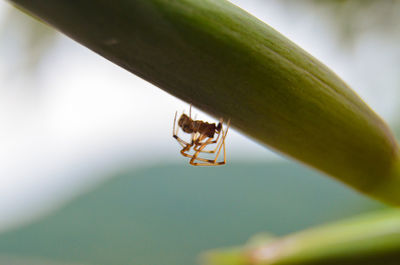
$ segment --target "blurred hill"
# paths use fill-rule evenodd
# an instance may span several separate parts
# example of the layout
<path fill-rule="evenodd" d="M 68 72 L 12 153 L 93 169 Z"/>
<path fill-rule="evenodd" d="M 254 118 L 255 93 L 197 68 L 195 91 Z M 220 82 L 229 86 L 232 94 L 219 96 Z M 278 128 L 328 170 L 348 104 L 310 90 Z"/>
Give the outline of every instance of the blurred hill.
<path fill-rule="evenodd" d="M 166 165 L 140 169 L 128 169 L 113 176 L 107 181 L 71 201 L 56 211 L 36 222 L 0 235 L 0 264 L 38 264 L 59 265 L 70 264 L 125 265 L 129 264 L 142 265 L 195 264 L 196 257 L 204 250 L 243 243 L 254 234 L 265 231 L 278 235 L 284 234 L 325 222 L 383 207 L 382 205 L 358 194 L 344 186 L 299 165 L 282 163 L 246 164 L 232 163 L 224 167 L 208 168 L 201 168 L 184 165 Z"/>

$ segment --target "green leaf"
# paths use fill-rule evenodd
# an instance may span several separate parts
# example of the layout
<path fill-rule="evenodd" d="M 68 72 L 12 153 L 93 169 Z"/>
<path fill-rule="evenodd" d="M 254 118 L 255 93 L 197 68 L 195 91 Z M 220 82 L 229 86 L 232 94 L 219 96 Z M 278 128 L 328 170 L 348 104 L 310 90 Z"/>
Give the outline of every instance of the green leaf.
<path fill-rule="evenodd" d="M 264 244 L 255 246 L 250 245 L 240 248 L 234 248 L 209 252 L 203 256 L 204 264 L 213 265 L 243 265 L 247 264 L 256 265 L 331 265 L 335 264 L 346 265 L 376 265 L 380 264 L 391 265 L 397 265 L 400 259 L 400 212 L 392 210 L 368 215 L 320 227 L 307 230 L 291 235 L 279 238 L 273 241 L 269 241 Z"/>
<path fill-rule="evenodd" d="M 269 26 L 227 1 L 221 0 L 99 0 L 95 1 L 45 0 L 12 0 L 18 5 L 52 25 L 79 42 L 113 62 L 156 85 L 167 92 L 188 102 L 216 117 L 230 118 L 233 126 L 241 132 L 279 152 L 311 166 L 365 193 L 390 203 L 400 204 L 400 153 L 399 148 L 387 125 L 337 76 L 324 65 Z"/>

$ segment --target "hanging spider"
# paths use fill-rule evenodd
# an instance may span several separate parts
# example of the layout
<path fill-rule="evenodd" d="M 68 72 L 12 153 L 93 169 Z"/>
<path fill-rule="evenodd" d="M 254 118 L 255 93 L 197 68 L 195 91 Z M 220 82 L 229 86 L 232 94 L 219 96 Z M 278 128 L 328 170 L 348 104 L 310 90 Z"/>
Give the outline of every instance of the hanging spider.
<path fill-rule="evenodd" d="M 190 104 L 189 116 L 183 113 L 177 122 L 176 122 L 177 112 L 175 114 L 173 129 L 173 136 L 183 148 L 180 152 L 183 156 L 191 158 L 189 162 L 191 165 L 198 166 L 214 166 L 226 164 L 225 140 L 230 124 L 230 120 L 228 120 L 226 132 L 223 128 L 223 122 L 222 118 L 218 124 L 205 122 L 200 120 L 193 120 L 191 117 L 191 106 Z M 189 144 L 178 136 L 179 127 L 183 132 L 191 134 L 191 140 Z M 198 157 L 200 153 L 216 153 L 214 160 Z M 205 150 L 203 149 L 211 144 L 217 144 L 214 150 Z M 217 162 L 219 156 L 222 148 L 223 148 L 224 157 L 223 161 Z M 194 154 L 192 155 L 188 153 L 193 147 Z M 176 129 L 176 123 L 179 125 Z"/>

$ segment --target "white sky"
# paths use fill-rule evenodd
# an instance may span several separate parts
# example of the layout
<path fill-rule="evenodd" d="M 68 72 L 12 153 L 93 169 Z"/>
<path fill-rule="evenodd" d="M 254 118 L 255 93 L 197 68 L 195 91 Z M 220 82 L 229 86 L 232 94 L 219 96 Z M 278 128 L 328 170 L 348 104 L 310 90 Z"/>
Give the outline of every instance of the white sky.
<path fill-rule="evenodd" d="M 104 59 L 66 37 L 60 35 L 56 44 L 41 63 L 37 83 L 33 85 L 23 76 L 0 90 L 0 213 L 0 228 L 19 222 L 57 205 L 76 192 L 122 165 L 135 165 L 157 164 L 175 161 L 183 166 L 188 162 L 178 154 L 179 146 L 171 137 L 172 122 L 175 111 L 188 110 L 188 105 Z M 253 0 L 232 1 L 269 24 L 308 51 L 335 71 L 355 89 L 378 113 L 389 119 L 395 105 L 394 92 L 390 88 L 396 80 L 388 80 L 387 75 L 381 76 L 371 75 L 375 71 L 367 66 L 372 64 L 385 66 L 385 71 L 398 71 L 392 67 L 397 61 L 389 53 L 381 54 L 374 53 L 376 46 L 386 45 L 365 36 L 367 44 L 358 49 L 358 54 L 351 55 L 338 48 L 335 38 L 321 21 L 321 16 L 304 9 L 301 16 L 285 9 L 275 1 Z M 227 156 L 229 161 L 281 159 L 276 155 L 232 129 L 227 138 Z M 13 62 L 0 58 L 0 82 L 3 69 Z M 0 20 L 9 4 L 0 2 Z M 210 119 L 200 112 L 198 118 Z M 386 89 L 373 89 L 382 84 Z M 31 99 L 36 90 L 39 96 Z M 394 45 L 390 49 L 398 48 Z"/>

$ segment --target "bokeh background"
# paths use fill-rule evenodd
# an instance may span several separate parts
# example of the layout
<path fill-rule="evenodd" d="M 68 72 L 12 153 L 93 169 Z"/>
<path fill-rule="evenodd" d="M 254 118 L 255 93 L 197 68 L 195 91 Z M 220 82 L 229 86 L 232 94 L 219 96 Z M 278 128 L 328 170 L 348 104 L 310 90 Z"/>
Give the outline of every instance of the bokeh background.
<path fill-rule="evenodd" d="M 198 255 L 208 249 L 241 244 L 259 232 L 282 235 L 324 223 L 386 207 L 321 174 L 271 151 L 232 128 L 227 138 L 227 166 L 213 168 L 189 167 L 188 160 L 179 155 L 179 146 L 171 136 L 174 112 L 188 111 L 188 105 L 106 60 L 58 32 L 19 11 L 3 0 L 0 4 L 0 264 L 144 264 L 196 264 Z M 237 0 L 231 1 L 266 22 L 320 60 L 342 77 L 372 108 L 387 121 L 395 133 L 400 137 L 400 16 L 400 1 L 358 0 L 325 0 Z M 216 120 L 194 108 L 199 119 Z"/>

